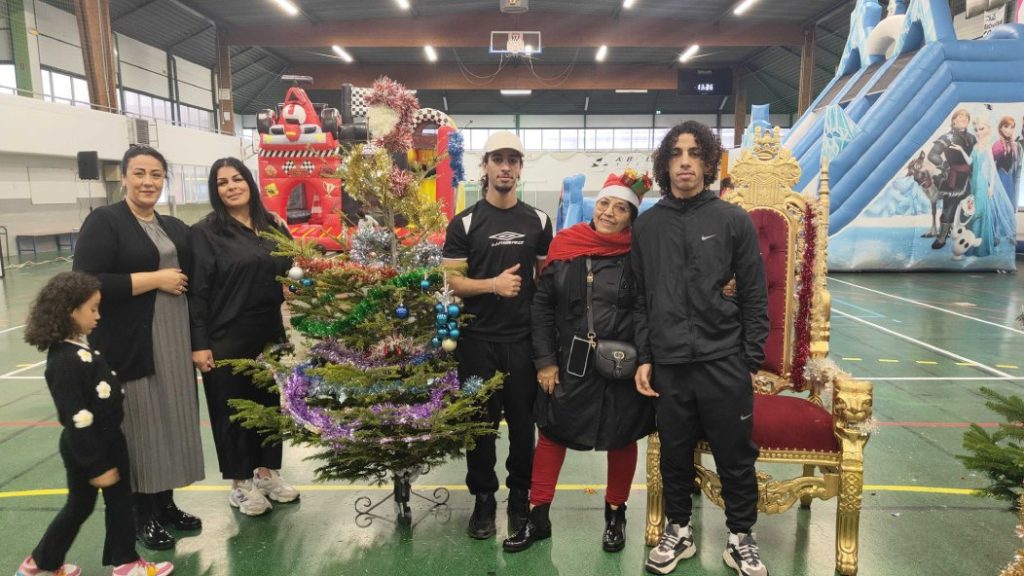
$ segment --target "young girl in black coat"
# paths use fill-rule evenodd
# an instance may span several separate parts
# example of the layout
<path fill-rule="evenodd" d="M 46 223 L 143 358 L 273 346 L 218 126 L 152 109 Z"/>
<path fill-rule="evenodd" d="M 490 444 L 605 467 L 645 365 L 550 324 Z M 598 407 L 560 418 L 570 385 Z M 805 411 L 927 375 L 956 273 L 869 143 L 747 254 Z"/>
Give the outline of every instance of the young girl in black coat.
<path fill-rule="evenodd" d="M 134 547 L 135 538 L 126 440 L 121 430 L 123 394 L 120 383 L 98 351 L 91 349 L 86 338 L 99 321 L 100 283 L 93 277 L 79 272 L 65 272 L 56 275 L 44 286 L 31 307 L 25 333 L 25 341 L 47 353 L 46 382 L 57 409 L 62 430 L 59 446 L 67 473 L 68 499 L 33 552 L 19 567 L 16 576 L 77 576 L 82 572 L 77 566 L 64 563 L 65 556 L 81 527 L 93 511 L 98 491 L 102 489 L 105 502 L 106 535 L 102 559 L 104 565 L 114 565 L 113 576 L 166 576 L 174 571 L 170 562 L 150 563 L 140 558 Z"/>

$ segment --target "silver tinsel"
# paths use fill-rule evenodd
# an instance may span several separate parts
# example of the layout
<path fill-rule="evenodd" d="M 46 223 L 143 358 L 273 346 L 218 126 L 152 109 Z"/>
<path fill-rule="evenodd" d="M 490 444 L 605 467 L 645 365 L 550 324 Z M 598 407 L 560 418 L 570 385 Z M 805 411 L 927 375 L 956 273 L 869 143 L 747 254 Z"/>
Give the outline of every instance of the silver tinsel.
<path fill-rule="evenodd" d="M 360 221 L 357 231 L 352 237 L 350 243 L 349 256 L 352 262 L 369 267 L 377 267 L 390 266 L 391 259 L 390 255 L 393 233 L 386 228 L 378 225 L 371 220 Z M 424 268 L 434 268 L 441 265 L 441 247 L 433 242 L 423 241 L 411 246 L 404 246 L 399 241 L 398 246 L 399 251 L 398 258 L 399 270 L 403 272 L 408 270 Z"/>

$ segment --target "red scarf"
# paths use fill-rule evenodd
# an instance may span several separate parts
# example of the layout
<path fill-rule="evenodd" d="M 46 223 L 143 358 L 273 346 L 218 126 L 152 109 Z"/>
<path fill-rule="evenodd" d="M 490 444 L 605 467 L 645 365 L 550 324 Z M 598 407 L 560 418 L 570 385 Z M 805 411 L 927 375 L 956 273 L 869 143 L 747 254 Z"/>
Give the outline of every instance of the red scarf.
<path fill-rule="evenodd" d="M 614 234 L 602 234 L 593 229 L 589 223 L 582 222 L 559 232 L 554 238 L 550 246 L 544 267 L 556 260 L 568 261 L 580 256 L 616 256 L 628 253 L 631 247 L 631 229 L 629 228 Z"/>

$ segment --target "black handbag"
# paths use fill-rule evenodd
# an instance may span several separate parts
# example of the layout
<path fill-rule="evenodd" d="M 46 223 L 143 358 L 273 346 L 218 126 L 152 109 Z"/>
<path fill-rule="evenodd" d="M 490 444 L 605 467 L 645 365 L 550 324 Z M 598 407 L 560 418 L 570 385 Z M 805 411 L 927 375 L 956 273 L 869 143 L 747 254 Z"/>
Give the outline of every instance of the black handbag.
<path fill-rule="evenodd" d="M 588 337 L 595 351 L 594 365 L 598 374 L 604 377 L 617 380 L 627 379 L 632 380 L 638 367 L 638 356 L 636 348 L 633 344 L 627 342 L 614 340 L 597 340 L 593 324 L 593 284 L 594 278 L 591 258 L 587 256 L 586 296 Z"/>

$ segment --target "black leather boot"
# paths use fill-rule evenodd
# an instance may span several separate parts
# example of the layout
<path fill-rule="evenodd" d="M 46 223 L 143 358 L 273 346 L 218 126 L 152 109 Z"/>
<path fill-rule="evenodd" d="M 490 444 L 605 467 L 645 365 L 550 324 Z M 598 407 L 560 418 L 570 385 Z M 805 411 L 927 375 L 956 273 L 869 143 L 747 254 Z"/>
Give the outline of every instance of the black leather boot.
<path fill-rule="evenodd" d="M 549 518 L 549 512 L 550 504 L 541 504 L 530 510 L 527 519 L 520 529 L 511 536 L 503 541 L 502 546 L 506 552 L 519 552 L 527 549 L 536 541 L 546 539 L 551 536 L 551 524 Z"/>
<path fill-rule="evenodd" d="M 507 507 L 507 511 L 509 530 L 512 534 L 520 530 L 527 521 L 530 515 L 529 498 L 529 493 L 527 490 L 515 489 L 510 489 Z"/>
<path fill-rule="evenodd" d="M 939 231 L 931 246 L 932 249 L 939 249 L 944 246 L 951 231 L 952 225 L 951 223 L 941 223 Z"/>
<path fill-rule="evenodd" d="M 155 495 L 157 520 L 166 527 L 173 527 L 180 530 L 194 531 L 202 528 L 202 524 L 201 519 L 185 512 L 178 508 L 173 500 L 173 491 L 166 491 Z"/>
<path fill-rule="evenodd" d="M 175 537 L 168 532 L 155 517 L 154 495 L 136 493 L 133 498 L 133 502 L 135 519 L 136 537 L 140 544 L 146 548 L 153 550 L 163 550 L 173 548 L 175 544 Z"/>
<path fill-rule="evenodd" d="M 602 539 L 602 547 L 607 552 L 619 552 L 625 547 L 626 504 L 620 505 L 618 509 L 612 509 L 610 505 L 606 501 L 605 506 L 605 517 L 606 525 Z"/>
<path fill-rule="evenodd" d="M 467 532 L 472 538 L 479 539 L 487 539 L 493 536 L 496 530 L 495 524 L 496 512 L 496 501 L 493 493 L 476 494 L 476 500 L 473 511 L 468 525 Z"/>

